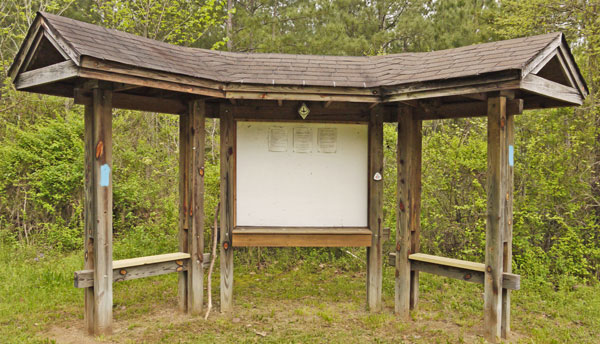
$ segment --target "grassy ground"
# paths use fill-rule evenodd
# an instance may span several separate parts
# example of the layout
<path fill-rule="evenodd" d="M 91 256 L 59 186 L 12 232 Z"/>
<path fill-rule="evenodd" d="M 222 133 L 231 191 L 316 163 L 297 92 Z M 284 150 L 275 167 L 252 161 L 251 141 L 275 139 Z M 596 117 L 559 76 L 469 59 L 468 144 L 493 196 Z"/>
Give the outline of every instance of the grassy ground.
<path fill-rule="evenodd" d="M 482 343 L 482 287 L 478 285 L 422 274 L 419 310 L 412 313 L 412 320 L 403 323 L 393 316 L 393 268 L 385 267 L 383 298 L 385 309 L 376 315 L 365 311 L 365 274 L 361 268 L 343 272 L 340 266 L 315 263 L 281 264 L 275 263 L 262 268 L 238 264 L 235 271 L 235 312 L 230 315 L 218 314 L 218 290 L 212 290 L 217 302 L 217 312 L 212 312 L 208 321 L 178 314 L 176 300 L 176 275 L 169 275 L 114 284 L 114 335 L 106 338 L 92 338 L 84 336 L 83 321 L 83 291 L 72 287 L 72 272 L 81 268 L 81 253 L 54 258 L 38 256 L 32 249 L 9 253 L 0 251 L 0 343 L 209 343 L 213 342 L 310 343 L 315 342 L 360 343 L 367 342 L 392 343 Z M 512 343 L 600 343 L 600 287 L 580 287 L 567 291 L 555 291 L 548 287 L 531 286 L 525 278 L 522 290 L 513 293 Z M 218 287 L 218 274 L 213 283 Z"/>

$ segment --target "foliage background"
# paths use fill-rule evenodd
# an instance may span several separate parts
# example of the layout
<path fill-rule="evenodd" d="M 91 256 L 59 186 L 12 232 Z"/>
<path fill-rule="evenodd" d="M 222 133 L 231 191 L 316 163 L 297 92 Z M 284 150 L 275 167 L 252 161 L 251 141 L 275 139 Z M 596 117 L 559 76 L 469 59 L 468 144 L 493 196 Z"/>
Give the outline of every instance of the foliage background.
<path fill-rule="evenodd" d="M 83 109 L 67 99 L 16 92 L 5 74 L 38 9 L 176 44 L 233 51 L 344 55 L 369 55 L 433 50 L 555 31 L 564 31 L 590 89 L 590 96 L 582 107 L 527 112 L 516 119 L 514 234 L 514 262 L 517 271 L 533 282 L 561 287 L 598 281 L 600 274 L 600 119 L 598 95 L 600 41 L 599 0 L 539 0 L 527 1 L 449 0 L 445 1 L 407 0 L 228 0 L 188 1 L 146 0 L 128 1 L 114 0 L 6 0 L 0 3 L 0 77 L 3 83 L 0 104 L 0 245 L 10 248 L 29 247 L 48 254 L 81 250 L 83 218 Z M 168 115 L 117 110 L 114 114 L 114 211 L 115 259 L 173 251 L 177 248 L 178 118 Z M 434 254 L 483 261 L 485 241 L 485 220 L 486 124 L 481 118 L 424 122 L 422 250 Z M 235 256 L 242 262 L 259 265 L 273 260 L 294 262 L 328 260 L 342 261 L 350 269 L 361 266 L 350 254 L 364 257 L 364 250 L 318 249 L 249 249 Z M 207 241 L 218 196 L 218 121 L 208 119 L 206 152 L 207 216 L 205 234 Z M 385 124 L 385 220 L 394 235 L 396 125 Z"/>

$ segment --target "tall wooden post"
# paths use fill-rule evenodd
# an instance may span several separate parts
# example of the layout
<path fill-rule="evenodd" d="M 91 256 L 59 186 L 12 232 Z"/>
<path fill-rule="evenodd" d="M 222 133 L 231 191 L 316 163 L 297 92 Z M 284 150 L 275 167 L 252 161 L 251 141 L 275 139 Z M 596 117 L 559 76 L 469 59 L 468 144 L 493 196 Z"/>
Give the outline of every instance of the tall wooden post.
<path fill-rule="evenodd" d="M 189 111 L 180 116 L 179 123 L 179 248 L 180 252 L 189 252 L 189 238 L 188 233 L 190 225 L 189 222 L 189 202 L 190 198 L 189 193 L 190 189 L 189 184 L 189 168 L 190 164 L 189 160 L 191 155 L 190 148 L 190 123 L 191 123 Z M 188 271 L 182 271 L 178 273 L 178 300 L 179 310 L 185 313 L 188 309 Z"/>
<path fill-rule="evenodd" d="M 506 223 L 506 205 L 510 196 L 507 192 L 508 176 L 507 152 L 508 150 L 506 130 L 507 125 L 506 106 L 506 97 L 502 96 L 488 97 L 488 146 L 487 150 L 488 158 L 487 186 L 488 202 L 487 207 L 485 273 L 484 288 L 484 328 L 487 339 L 492 342 L 497 342 L 501 335 L 503 254 L 504 248 L 503 239 Z"/>
<path fill-rule="evenodd" d="M 503 272 L 512 273 L 512 251 L 513 207 L 514 161 L 514 115 L 511 113 L 507 113 L 506 128 L 506 139 L 508 148 L 506 152 L 507 156 L 508 172 L 507 176 L 506 191 L 507 196 L 506 200 L 505 213 L 506 223 L 503 241 Z M 510 335 L 510 295 L 511 291 L 507 289 L 502 289 L 502 315 L 501 334 L 503 339 L 508 339 Z"/>
<path fill-rule="evenodd" d="M 412 108 L 400 104 L 398 116 L 397 178 L 397 199 L 396 262 L 395 313 L 406 319 L 409 315 L 409 310 L 415 308 L 418 300 L 419 277 L 417 271 L 411 271 L 408 255 L 419 251 L 420 214 L 421 186 L 421 148 L 422 144 L 421 133 L 422 122 L 414 117 Z"/>
<path fill-rule="evenodd" d="M 112 280 L 112 143 L 112 91 L 100 88 L 92 88 L 92 105 L 85 108 L 85 187 L 85 269 L 93 269 L 93 287 L 85 289 L 85 320 L 88 333 L 98 335 L 112 333 Z"/>
<path fill-rule="evenodd" d="M 369 127 L 369 211 L 368 215 L 369 227 L 372 233 L 372 238 L 371 247 L 367 248 L 367 304 L 370 311 L 380 311 L 382 307 L 381 299 L 382 287 L 382 258 L 383 204 L 383 116 L 380 105 L 371 109 Z"/>
<path fill-rule="evenodd" d="M 231 106 L 225 105 L 221 105 L 220 110 L 220 197 L 221 201 L 220 234 L 220 274 L 221 282 L 220 286 L 221 306 L 221 312 L 227 312 L 232 310 L 233 306 L 233 248 L 231 245 L 232 241 L 233 219 L 234 205 L 233 192 L 235 173 L 234 175 L 235 127 Z"/>
<path fill-rule="evenodd" d="M 204 149 L 205 127 L 205 101 L 195 100 L 188 103 L 188 112 L 180 117 L 180 200 L 182 200 L 180 210 L 180 249 L 191 254 L 188 271 L 180 273 L 179 286 L 180 307 L 182 311 L 186 311 L 194 315 L 201 313 L 203 301 L 203 264 L 204 238 L 203 234 L 204 224 Z"/>

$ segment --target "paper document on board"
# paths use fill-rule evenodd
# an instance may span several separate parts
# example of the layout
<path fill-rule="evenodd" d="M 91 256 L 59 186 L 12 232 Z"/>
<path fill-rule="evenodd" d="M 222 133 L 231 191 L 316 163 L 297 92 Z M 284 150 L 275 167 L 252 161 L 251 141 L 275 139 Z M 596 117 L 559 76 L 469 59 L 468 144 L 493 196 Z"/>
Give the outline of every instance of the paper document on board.
<path fill-rule="evenodd" d="M 294 152 L 299 153 L 308 153 L 312 152 L 312 128 L 298 127 L 294 129 L 293 133 L 294 135 Z"/>
<path fill-rule="evenodd" d="M 288 140 L 287 129 L 282 127 L 270 127 L 269 130 L 269 152 L 286 152 L 288 149 Z"/>
<path fill-rule="evenodd" d="M 337 128 L 318 128 L 318 136 L 317 140 L 319 152 L 322 153 L 335 153 L 337 149 Z"/>

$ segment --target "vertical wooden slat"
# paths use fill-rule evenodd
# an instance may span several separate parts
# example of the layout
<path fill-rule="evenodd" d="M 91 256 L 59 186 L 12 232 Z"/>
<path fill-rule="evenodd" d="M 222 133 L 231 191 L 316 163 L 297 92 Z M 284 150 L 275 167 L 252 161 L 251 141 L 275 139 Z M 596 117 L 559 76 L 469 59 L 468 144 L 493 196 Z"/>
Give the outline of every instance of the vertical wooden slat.
<path fill-rule="evenodd" d="M 367 248 L 367 304 L 370 311 L 380 311 L 382 307 L 381 301 L 382 283 L 382 248 L 383 214 L 383 114 L 380 106 L 376 106 L 371 111 L 369 125 L 369 209 L 368 217 L 369 221 L 369 227 L 372 233 L 372 238 L 371 247 Z"/>
<path fill-rule="evenodd" d="M 397 314 L 404 318 L 408 317 L 410 309 L 415 308 L 418 298 L 418 272 L 411 272 L 408 255 L 419 251 L 420 208 L 421 180 L 421 121 L 413 117 L 412 108 L 401 105 L 398 114 L 397 181 L 397 206 L 396 210 L 397 216 L 396 247 L 396 275 L 395 310 Z"/>
<path fill-rule="evenodd" d="M 506 129 L 506 138 L 508 149 L 505 153 L 507 154 L 507 165 L 508 170 L 507 175 L 506 190 L 507 198 L 506 196 L 505 217 L 506 221 L 504 237 L 503 258 L 503 272 L 512 273 L 512 249 L 513 215 L 514 168 L 514 115 L 507 112 Z M 510 335 L 510 296 L 511 291 L 507 289 L 502 289 L 502 315 L 501 334 L 503 339 L 508 339 Z"/>
<path fill-rule="evenodd" d="M 93 88 L 93 119 L 94 155 L 93 174 L 94 212 L 95 226 L 93 236 L 94 276 L 94 297 L 93 326 L 95 335 L 112 333 L 112 302 L 113 298 L 112 289 L 112 166 L 112 91 L 99 88 Z"/>
<path fill-rule="evenodd" d="M 189 200 L 188 193 L 189 188 L 188 185 L 189 180 L 188 176 L 189 172 L 188 165 L 189 167 L 189 136 L 190 116 L 188 112 L 180 116 L 179 121 L 179 248 L 180 252 L 188 252 L 188 238 L 189 220 L 188 216 L 189 212 L 188 201 Z M 178 272 L 178 303 L 180 312 L 187 312 L 187 298 L 188 292 L 187 271 Z"/>
<path fill-rule="evenodd" d="M 503 245 L 503 237 L 505 226 L 506 187 L 508 171 L 506 159 L 507 142 L 506 137 L 506 98 L 502 96 L 488 97 L 488 144 L 487 151 L 488 157 L 487 190 L 488 196 L 486 230 L 486 253 L 485 262 L 486 268 L 484 284 L 484 328 L 487 340 L 495 343 L 500 339 L 501 333 L 502 299 Z"/>
<path fill-rule="evenodd" d="M 84 269 L 89 270 L 94 270 L 94 237 L 95 227 L 94 225 L 96 216 L 95 199 L 95 186 L 98 182 L 94 175 L 95 146 L 94 133 L 94 109 L 92 105 L 86 105 L 84 115 L 84 124 L 85 128 L 84 132 L 85 156 L 85 203 L 84 216 L 85 220 L 84 233 Z M 94 334 L 94 287 L 84 288 L 85 307 L 84 318 L 88 334 Z"/>
<path fill-rule="evenodd" d="M 195 315 L 200 314 L 202 310 L 203 298 L 203 262 L 204 240 L 203 232 L 204 228 L 204 151 L 205 129 L 205 103 L 201 100 L 196 100 L 189 103 L 189 117 L 188 119 L 189 131 L 187 136 L 189 140 L 188 148 L 188 170 L 187 177 L 189 178 L 188 185 L 189 189 L 188 210 L 188 251 L 191 255 L 190 262 L 187 273 L 187 309 L 190 314 Z"/>
<path fill-rule="evenodd" d="M 220 269 L 221 283 L 220 287 L 221 303 L 221 312 L 231 311 L 233 306 L 233 248 L 231 247 L 232 239 L 233 220 L 234 208 L 234 197 L 233 192 L 235 173 L 234 159 L 235 141 L 235 130 L 231 107 L 227 105 L 221 105 L 220 110 L 220 187 L 221 207 L 220 230 Z"/>

